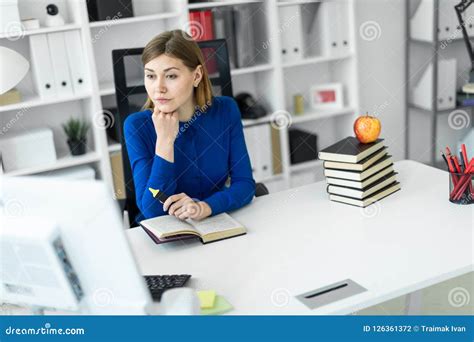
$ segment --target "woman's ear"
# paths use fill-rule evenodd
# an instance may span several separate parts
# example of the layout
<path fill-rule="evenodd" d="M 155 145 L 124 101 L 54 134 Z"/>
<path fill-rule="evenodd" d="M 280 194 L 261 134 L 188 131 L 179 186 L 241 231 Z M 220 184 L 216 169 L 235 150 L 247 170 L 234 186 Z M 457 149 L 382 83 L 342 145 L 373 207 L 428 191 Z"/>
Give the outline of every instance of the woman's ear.
<path fill-rule="evenodd" d="M 198 65 L 195 70 L 194 79 L 193 83 L 194 87 L 197 87 L 201 81 L 203 76 L 203 69 L 201 65 Z"/>

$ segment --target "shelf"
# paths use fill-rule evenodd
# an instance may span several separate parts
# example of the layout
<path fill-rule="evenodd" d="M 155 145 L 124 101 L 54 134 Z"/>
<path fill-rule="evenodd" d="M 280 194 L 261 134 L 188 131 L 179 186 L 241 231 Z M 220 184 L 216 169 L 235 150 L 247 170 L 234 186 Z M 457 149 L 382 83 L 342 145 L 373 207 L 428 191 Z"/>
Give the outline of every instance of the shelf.
<path fill-rule="evenodd" d="M 277 6 L 283 7 L 284 6 L 303 5 L 304 4 L 318 3 L 324 1 L 322 0 L 295 0 L 293 1 L 282 1 L 277 3 Z"/>
<path fill-rule="evenodd" d="M 257 65 L 249 67 L 233 69 L 231 71 L 231 76 L 234 76 L 246 74 L 263 71 L 271 70 L 275 67 L 271 64 L 265 64 L 261 65 Z"/>
<path fill-rule="evenodd" d="M 226 1 L 206 2 L 190 4 L 188 5 L 188 9 L 190 10 L 206 8 L 210 8 L 226 6 L 244 5 L 248 4 L 257 3 L 261 3 L 264 1 L 262 0 L 248 0 L 238 1 L 232 0 L 228 0 Z"/>
<path fill-rule="evenodd" d="M 133 17 L 120 19 L 115 19 L 99 21 L 88 23 L 91 28 L 103 27 L 107 27 L 119 25 L 124 25 L 128 24 L 145 22 L 149 21 L 158 20 L 168 19 L 177 17 L 181 14 L 178 12 L 170 12 L 166 13 L 152 14 L 150 15 Z"/>
<path fill-rule="evenodd" d="M 12 34 L 1 33 L 0 35 L 0 39 L 5 38 L 9 38 L 14 39 L 21 38 L 27 36 L 39 34 L 58 32 L 73 30 L 77 30 L 81 28 L 80 25 L 74 24 L 66 24 L 66 25 L 58 27 L 46 27 L 37 29 L 27 30 Z"/>
<path fill-rule="evenodd" d="M 256 180 L 256 183 L 262 183 L 281 180 L 283 179 L 283 174 L 281 173 L 278 174 L 272 175 L 271 176 Z"/>
<path fill-rule="evenodd" d="M 321 63 L 334 61 L 341 60 L 352 57 L 353 55 L 352 53 L 348 53 L 350 54 L 346 54 L 337 56 L 321 56 L 306 58 L 296 61 L 283 63 L 283 68 L 286 68 L 300 66 L 311 64 Z"/>
<path fill-rule="evenodd" d="M 298 115 L 292 115 L 292 124 L 300 123 L 313 120 L 317 120 L 327 118 L 343 115 L 352 114 L 356 111 L 350 107 L 346 107 L 341 109 L 335 109 L 317 110 L 319 111 L 314 110 Z"/>
<path fill-rule="evenodd" d="M 84 155 L 78 156 L 74 156 L 68 155 L 57 159 L 56 163 L 41 166 L 37 166 L 20 170 L 17 170 L 4 173 L 5 176 L 18 176 L 34 174 L 44 172 L 66 168 L 96 162 L 100 160 L 98 154 L 94 152 L 91 152 Z"/>
<path fill-rule="evenodd" d="M 269 123 L 271 120 L 272 115 L 270 114 L 269 114 L 265 116 L 257 119 L 242 119 L 242 123 L 244 127 L 265 123 Z"/>
<path fill-rule="evenodd" d="M 322 167 L 323 165 L 323 161 L 321 160 L 314 160 L 306 162 L 290 165 L 290 172 L 296 172 L 305 170 L 313 168 Z"/>
<path fill-rule="evenodd" d="M 115 85 L 113 81 L 107 81 L 109 82 L 104 82 L 99 84 L 99 92 L 100 96 L 104 96 L 113 95 L 115 94 Z M 127 85 L 128 86 L 142 86 L 144 83 L 143 78 L 139 78 L 141 79 L 135 79 L 130 81 Z"/>
<path fill-rule="evenodd" d="M 111 142 L 108 146 L 108 150 L 110 154 L 111 153 L 121 151 L 121 147 L 122 148 L 120 143 L 115 142 Z"/>
<path fill-rule="evenodd" d="M 448 109 L 441 109 L 443 110 L 438 109 L 436 112 L 439 114 L 453 111 L 458 109 L 467 108 L 471 108 L 471 110 L 474 106 L 464 106 L 458 105 L 458 106 Z M 409 108 L 421 111 L 428 113 L 434 114 L 435 112 L 435 110 L 433 109 L 429 109 L 420 107 L 414 104 L 408 104 Z"/>
<path fill-rule="evenodd" d="M 2 106 L 0 106 L 0 113 L 3 112 L 17 110 L 28 110 L 29 108 L 48 105 L 56 104 L 66 102 L 75 101 L 88 98 L 92 96 L 89 94 L 84 94 L 76 95 L 61 97 L 54 97 L 43 99 L 41 99 L 38 95 L 35 94 L 31 95 L 24 95 L 24 100 L 18 103 Z"/>

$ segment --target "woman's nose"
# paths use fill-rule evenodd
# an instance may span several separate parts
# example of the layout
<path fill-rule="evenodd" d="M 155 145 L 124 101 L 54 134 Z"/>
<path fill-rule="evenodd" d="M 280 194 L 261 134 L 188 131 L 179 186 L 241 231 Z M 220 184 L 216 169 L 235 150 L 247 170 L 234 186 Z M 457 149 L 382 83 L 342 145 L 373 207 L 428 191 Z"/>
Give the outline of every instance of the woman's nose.
<path fill-rule="evenodd" d="M 164 93 L 166 92 L 166 88 L 164 83 L 164 79 L 162 78 L 158 78 L 158 80 L 155 91 L 159 93 Z"/>

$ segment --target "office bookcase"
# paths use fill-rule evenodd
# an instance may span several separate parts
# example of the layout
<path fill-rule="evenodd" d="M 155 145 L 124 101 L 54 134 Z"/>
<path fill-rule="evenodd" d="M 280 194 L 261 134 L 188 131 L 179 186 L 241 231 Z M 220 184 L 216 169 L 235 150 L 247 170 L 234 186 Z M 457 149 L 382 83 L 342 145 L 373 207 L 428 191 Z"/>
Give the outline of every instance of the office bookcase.
<path fill-rule="evenodd" d="M 408 130 L 406 135 L 405 154 L 406 158 L 416 160 L 445 170 L 446 165 L 439 152 L 448 146 L 456 150 L 460 140 L 468 131 L 473 129 L 474 124 L 472 107 L 461 106 L 456 103 L 456 93 L 467 80 L 470 67 L 470 62 L 454 6 L 461 2 L 457 0 L 418 0 L 414 1 L 406 0 L 406 7 L 407 27 L 406 52 L 407 56 L 406 71 L 407 86 L 406 91 L 406 123 Z M 474 12 L 474 6 L 472 5 L 464 14 L 467 32 L 471 40 L 474 36 L 474 24 L 472 20 Z M 455 61 L 453 68 L 455 75 L 446 75 L 440 69 L 440 65 L 448 60 Z M 422 96 L 424 104 L 420 105 L 417 100 L 417 92 Z M 463 127 L 464 123 L 469 123 Z"/>
<path fill-rule="evenodd" d="M 250 22 L 257 25 L 255 64 L 249 67 L 233 69 L 231 73 L 234 91 L 234 96 L 243 91 L 249 92 L 269 111 L 265 117 L 255 120 L 243 120 L 244 128 L 254 125 L 269 125 L 272 129 L 273 141 L 259 141 L 260 148 L 271 150 L 274 156 L 273 175 L 256 181 L 264 182 L 272 192 L 323 179 L 322 162 L 318 160 L 292 165 L 290 159 L 288 128 L 299 128 L 317 134 L 319 148 L 327 146 L 352 133 L 352 123 L 359 113 L 358 104 L 357 54 L 354 1 L 337 1 L 340 7 L 337 16 L 344 16 L 338 20 L 329 16 L 323 9 L 329 1 L 294 0 L 290 1 L 265 0 L 223 1 L 204 2 L 189 4 L 184 0 L 165 0 L 161 1 L 133 0 L 135 18 L 115 17 L 105 21 L 89 22 L 86 0 L 64 0 L 58 4 L 66 20 L 66 25 L 59 28 L 44 28 L 26 32 L 12 40 L 6 35 L 0 36 L 1 44 L 19 51 L 28 59 L 28 37 L 35 34 L 69 30 L 78 30 L 81 34 L 90 87 L 86 93 L 65 98 L 42 100 L 31 91 L 32 87 L 31 71 L 18 87 L 25 99 L 21 103 L 0 107 L 0 122 L 3 127 L 13 121 L 22 128 L 37 127 L 47 125 L 53 128 L 57 150 L 60 157 L 54 165 L 15 171 L 10 175 L 28 175 L 87 164 L 95 167 L 98 180 L 102 179 L 112 187 L 113 181 L 110 154 L 120 151 L 120 143 L 108 139 L 103 125 L 110 125 L 113 120 L 104 109 L 116 106 L 111 51 L 122 48 L 142 47 L 155 35 L 165 30 L 189 28 L 188 14 L 190 10 L 223 8 L 230 5 L 237 9 L 247 6 L 252 7 Z M 282 58 L 282 34 L 292 23 L 280 15 L 286 6 L 296 6 L 304 27 L 303 41 L 304 55 L 301 59 L 285 62 Z M 85 156 L 73 157 L 68 155 L 64 136 L 60 124 L 72 116 L 85 118 L 92 122 L 89 149 Z M 342 109 L 312 110 L 308 99 L 310 86 L 338 82 L 343 83 L 345 103 Z M 305 112 L 301 115 L 293 115 L 293 94 L 303 94 L 305 99 Z M 140 62 L 138 59 L 131 69 L 135 69 L 134 77 L 137 84 L 143 83 Z M 20 14 L 24 18 L 22 10 L 31 12 L 31 8 L 25 9 L 29 1 L 19 0 Z M 40 11 L 48 3 L 41 1 L 42 6 L 36 5 Z M 330 33 L 338 30 L 343 32 L 337 36 Z M 108 117 L 101 121 L 103 113 Z"/>

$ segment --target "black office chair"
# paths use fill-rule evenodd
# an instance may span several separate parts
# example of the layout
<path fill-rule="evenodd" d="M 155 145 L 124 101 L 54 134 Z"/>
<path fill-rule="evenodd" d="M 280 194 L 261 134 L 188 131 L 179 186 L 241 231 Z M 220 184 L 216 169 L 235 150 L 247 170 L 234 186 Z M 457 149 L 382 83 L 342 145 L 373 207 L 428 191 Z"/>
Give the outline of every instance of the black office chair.
<path fill-rule="evenodd" d="M 142 62 L 137 62 L 143 52 L 143 48 L 133 48 L 131 49 L 123 49 L 113 50 L 112 54 L 114 70 L 114 77 L 118 115 L 116 119 L 117 129 L 116 134 L 121 144 L 126 198 L 123 204 L 123 209 L 128 211 L 130 226 L 133 227 L 137 225 L 135 219 L 140 212 L 136 204 L 136 200 L 133 176 L 123 135 L 123 125 L 127 116 L 139 110 L 145 102 L 147 94 L 144 85 L 127 85 L 127 74 L 126 65 L 132 69 Z M 228 52 L 225 39 L 218 39 L 216 40 L 197 42 L 201 49 L 206 60 L 206 69 L 208 70 L 214 94 L 225 96 L 233 96 Z M 268 190 L 263 183 L 257 183 L 255 196 L 260 196 L 268 194 Z M 135 59 L 133 63 L 129 61 Z"/>

